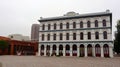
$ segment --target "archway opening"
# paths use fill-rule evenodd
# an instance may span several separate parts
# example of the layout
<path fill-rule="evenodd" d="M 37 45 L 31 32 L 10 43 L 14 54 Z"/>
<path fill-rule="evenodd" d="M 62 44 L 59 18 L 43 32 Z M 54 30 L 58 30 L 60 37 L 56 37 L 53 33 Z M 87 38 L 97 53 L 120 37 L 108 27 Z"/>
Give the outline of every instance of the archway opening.
<path fill-rule="evenodd" d="M 55 55 L 56 57 L 56 45 L 52 45 L 54 46 L 51 48 L 53 48 L 52 55 L 53 57 Z"/>
<path fill-rule="evenodd" d="M 92 45 L 90 43 L 87 47 L 87 55 L 91 57 L 92 55 Z"/>
<path fill-rule="evenodd" d="M 66 45 L 65 49 L 66 47 L 66 56 L 70 56 L 70 46 L 68 45 Z"/>
<path fill-rule="evenodd" d="M 96 44 L 95 47 L 95 53 L 96 57 L 100 57 L 101 55 L 101 49 L 99 44 Z"/>
<path fill-rule="evenodd" d="M 46 48 L 46 55 L 49 56 L 50 56 L 50 45 L 47 45 Z"/>
<path fill-rule="evenodd" d="M 41 45 L 41 51 L 40 55 L 43 56 L 44 54 L 44 45 Z"/>
<path fill-rule="evenodd" d="M 77 45 L 75 43 L 72 47 L 73 51 L 72 52 L 73 56 L 77 56 Z"/>
<path fill-rule="evenodd" d="M 104 57 L 109 57 L 109 46 L 106 44 L 105 43 L 103 47 Z"/>
<path fill-rule="evenodd" d="M 63 46 L 61 44 L 59 47 L 59 55 L 62 56 L 63 56 Z"/>
<path fill-rule="evenodd" d="M 84 49 L 84 45 L 82 43 L 80 46 L 80 57 L 84 57 L 85 54 L 84 51 L 85 53 Z"/>

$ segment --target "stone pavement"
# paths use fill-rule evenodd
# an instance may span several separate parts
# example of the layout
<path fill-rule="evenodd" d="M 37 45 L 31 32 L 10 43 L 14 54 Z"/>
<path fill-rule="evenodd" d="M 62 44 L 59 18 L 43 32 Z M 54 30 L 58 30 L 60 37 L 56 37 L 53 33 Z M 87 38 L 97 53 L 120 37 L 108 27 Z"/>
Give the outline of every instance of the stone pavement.
<path fill-rule="evenodd" d="M 81 57 L 49 57 L 33 56 L 0 56 L 0 62 L 2 63 L 2 67 L 120 67 L 120 57 L 108 58 L 104 58 L 88 57 L 87 58 Z"/>

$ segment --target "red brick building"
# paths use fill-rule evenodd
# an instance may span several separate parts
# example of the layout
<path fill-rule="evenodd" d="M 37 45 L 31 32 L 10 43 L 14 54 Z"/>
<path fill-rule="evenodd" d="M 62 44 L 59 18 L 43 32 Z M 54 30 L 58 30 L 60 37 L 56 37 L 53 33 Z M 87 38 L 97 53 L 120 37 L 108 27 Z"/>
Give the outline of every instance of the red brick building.
<path fill-rule="evenodd" d="M 35 55 L 35 54 L 38 50 L 38 44 L 39 43 L 35 42 L 24 41 L 12 40 L 6 37 L 0 36 L 0 40 L 4 40 L 8 42 L 9 42 L 9 46 L 8 47 L 5 51 L 0 54 L 5 55 L 17 55 L 19 53 L 22 55 Z"/>

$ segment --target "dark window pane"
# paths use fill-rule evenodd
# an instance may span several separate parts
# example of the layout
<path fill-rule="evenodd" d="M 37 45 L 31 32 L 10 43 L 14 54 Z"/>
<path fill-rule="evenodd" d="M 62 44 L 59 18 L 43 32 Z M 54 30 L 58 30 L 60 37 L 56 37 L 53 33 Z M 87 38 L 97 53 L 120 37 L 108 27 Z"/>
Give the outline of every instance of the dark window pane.
<path fill-rule="evenodd" d="M 42 30 L 45 30 L 45 25 L 43 23 L 42 28 Z"/>
<path fill-rule="evenodd" d="M 50 34 L 47 35 L 47 40 L 50 40 Z"/>
<path fill-rule="evenodd" d="M 76 33 L 73 33 L 73 40 L 76 40 Z"/>
<path fill-rule="evenodd" d="M 61 32 L 60 34 L 60 40 L 64 39 L 63 38 L 63 34 Z"/>
<path fill-rule="evenodd" d="M 66 24 L 66 29 L 69 29 L 69 23 Z"/>
<path fill-rule="evenodd" d="M 101 21 L 103 22 L 103 27 L 106 27 L 106 20 Z"/>
<path fill-rule="evenodd" d="M 54 25 L 54 30 L 56 30 L 56 22 Z"/>
<path fill-rule="evenodd" d="M 91 32 L 88 32 L 88 39 L 91 39 Z"/>
<path fill-rule="evenodd" d="M 95 39 L 99 39 L 99 32 L 95 32 Z"/>
<path fill-rule="evenodd" d="M 83 22 L 81 20 L 80 24 L 80 28 L 83 28 Z"/>
<path fill-rule="evenodd" d="M 80 39 L 83 40 L 84 34 L 83 36 L 83 32 L 81 32 L 80 35 Z"/>
<path fill-rule="evenodd" d="M 76 22 L 73 22 L 73 28 L 76 28 Z"/>
<path fill-rule="evenodd" d="M 48 30 L 50 30 L 51 26 L 52 25 L 48 24 Z"/>
<path fill-rule="evenodd" d="M 60 29 L 63 29 L 63 25 L 64 24 L 60 23 Z"/>
<path fill-rule="evenodd" d="M 53 35 L 53 40 L 56 40 L 56 34 Z"/>
<path fill-rule="evenodd" d="M 87 26 L 88 28 L 91 27 L 91 24 L 89 20 L 87 23 Z"/>
<path fill-rule="evenodd" d="M 104 39 L 107 39 L 107 32 L 105 31 L 104 30 L 103 35 Z"/>
<path fill-rule="evenodd" d="M 99 21 L 95 20 L 95 27 L 98 27 L 98 22 Z"/>
<path fill-rule="evenodd" d="M 42 34 L 42 41 L 44 41 L 44 34 Z"/>
<path fill-rule="evenodd" d="M 66 40 L 69 40 L 69 33 L 66 33 Z"/>

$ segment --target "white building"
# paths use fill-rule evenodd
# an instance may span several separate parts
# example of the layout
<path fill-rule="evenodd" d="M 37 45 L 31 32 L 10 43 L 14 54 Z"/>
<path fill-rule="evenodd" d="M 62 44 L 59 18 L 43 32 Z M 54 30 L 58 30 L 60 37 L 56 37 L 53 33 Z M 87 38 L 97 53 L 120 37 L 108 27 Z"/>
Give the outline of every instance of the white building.
<path fill-rule="evenodd" d="M 40 24 L 39 39 L 39 48 L 38 46 L 39 51 L 39 55 L 44 56 L 51 56 L 55 55 L 68 56 L 81 56 L 86 57 L 90 56 L 99 57 L 113 57 L 113 50 L 112 33 L 112 13 L 111 13 L 108 11 L 104 12 L 102 12 L 86 14 L 80 14 L 73 12 L 69 12 L 63 16 L 58 17 L 42 18 L 39 20 Z"/>
<path fill-rule="evenodd" d="M 12 34 L 7 36 L 9 37 L 9 38 L 13 40 L 26 41 L 30 41 L 30 40 L 29 36 L 24 36 L 20 34 Z"/>

